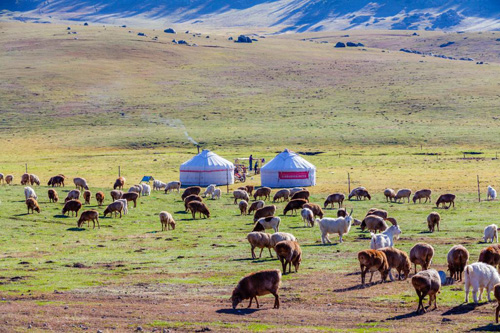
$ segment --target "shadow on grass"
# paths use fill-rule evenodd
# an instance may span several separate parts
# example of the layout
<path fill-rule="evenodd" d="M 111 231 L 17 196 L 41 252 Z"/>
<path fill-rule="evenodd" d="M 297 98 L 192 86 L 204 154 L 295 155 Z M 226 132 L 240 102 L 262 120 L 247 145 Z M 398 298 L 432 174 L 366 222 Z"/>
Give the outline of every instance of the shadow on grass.
<path fill-rule="evenodd" d="M 52 216 L 55 218 L 69 218 L 70 216 L 59 214 Z"/>
<path fill-rule="evenodd" d="M 471 331 L 478 331 L 499 332 L 500 330 L 500 325 L 496 324 L 496 325 L 491 323 L 490 324 L 471 329 Z"/>
<path fill-rule="evenodd" d="M 188 212 L 182 210 L 180 211 L 176 211 L 175 214 L 188 214 Z"/>
<path fill-rule="evenodd" d="M 253 263 L 259 263 L 273 261 L 278 259 L 275 257 L 266 257 L 268 258 L 263 258 L 257 259 L 247 258 L 231 259 L 231 261 L 250 261 Z"/>
<path fill-rule="evenodd" d="M 12 216 L 25 216 L 30 214 L 28 213 L 21 213 L 23 214 L 18 214 Z"/>
<path fill-rule="evenodd" d="M 246 315 L 251 314 L 255 312 L 260 311 L 259 309 L 244 308 L 242 309 L 222 309 L 216 310 L 216 313 L 223 314 L 244 315 Z"/>
<path fill-rule="evenodd" d="M 368 288 L 372 286 L 376 285 L 380 283 L 378 280 L 377 282 L 367 283 L 363 286 L 364 285 L 360 284 L 345 288 L 341 288 L 333 290 L 335 292 L 346 292 L 350 291 L 363 289 Z"/>
<path fill-rule="evenodd" d="M 333 246 L 338 244 L 340 243 L 328 243 L 326 244 L 318 243 L 316 244 L 305 244 L 300 246 L 303 247 L 312 247 L 325 246 L 325 247 L 329 246 Z"/>
<path fill-rule="evenodd" d="M 73 227 L 71 228 L 65 229 L 68 231 L 83 231 L 87 229 L 84 228 Z"/>
<path fill-rule="evenodd" d="M 429 231 L 423 231 L 419 232 L 419 234 L 431 234 L 431 232 Z"/>
<path fill-rule="evenodd" d="M 416 311 L 414 311 L 412 312 L 392 317 L 386 319 L 387 321 L 396 320 L 400 320 L 415 317 L 425 313 L 422 312 L 421 314 Z"/>
<path fill-rule="evenodd" d="M 443 316 L 450 315 L 460 315 L 468 313 L 474 310 L 478 307 L 482 306 L 489 303 L 484 303 L 476 305 L 477 304 L 471 303 L 463 303 L 459 305 L 448 310 L 442 314 Z"/>

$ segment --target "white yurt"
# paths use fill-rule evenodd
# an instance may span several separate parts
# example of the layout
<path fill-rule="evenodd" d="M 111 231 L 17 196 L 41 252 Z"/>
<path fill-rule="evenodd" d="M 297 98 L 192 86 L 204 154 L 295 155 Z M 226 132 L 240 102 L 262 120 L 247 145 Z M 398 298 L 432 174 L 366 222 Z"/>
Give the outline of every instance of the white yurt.
<path fill-rule="evenodd" d="M 316 183 L 316 167 L 297 154 L 287 149 L 285 150 L 263 166 L 261 169 L 261 185 L 269 187 L 297 187 L 314 186 Z"/>
<path fill-rule="evenodd" d="M 227 160 L 208 150 L 203 150 L 203 151 L 184 163 L 180 167 L 180 181 L 182 185 L 191 186 L 195 185 L 202 186 L 207 186 L 211 184 L 221 185 L 232 184 L 234 183 L 234 164 Z"/>

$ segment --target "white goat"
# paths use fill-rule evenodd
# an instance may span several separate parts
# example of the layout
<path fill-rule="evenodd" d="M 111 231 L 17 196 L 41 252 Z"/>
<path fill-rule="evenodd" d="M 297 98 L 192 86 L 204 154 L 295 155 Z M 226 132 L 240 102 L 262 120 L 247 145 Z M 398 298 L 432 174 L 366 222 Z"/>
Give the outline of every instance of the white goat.
<path fill-rule="evenodd" d="M 213 198 L 213 194 L 216 188 L 216 184 L 212 184 L 208 186 L 203 194 L 204 197 L 207 197 L 209 195 Z"/>
<path fill-rule="evenodd" d="M 497 193 L 495 189 L 489 185 L 488 186 L 487 195 L 487 199 L 495 200 L 497 195 Z"/>
<path fill-rule="evenodd" d="M 314 216 L 313 212 L 309 209 L 307 208 L 303 208 L 301 211 L 301 216 L 303 220 L 304 224 L 304 226 L 313 227 L 314 225 Z"/>
<path fill-rule="evenodd" d="M 479 300 L 481 300 L 483 289 L 486 288 L 487 293 L 488 301 L 491 301 L 490 294 L 491 291 L 496 284 L 500 283 L 500 277 L 495 267 L 481 262 L 477 262 L 470 265 L 466 266 L 464 271 L 465 279 L 465 303 L 468 303 L 469 299 L 469 292 L 471 285 L 473 290 L 472 291 L 474 301 L 477 305 L 478 302 L 477 293 L 480 289 Z"/>
<path fill-rule="evenodd" d="M 36 194 L 34 190 L 30 187 L 29 186 L 24 188 L 25 199 L 34 198 L 36 200 L 38 199 Z"/>
<path fill-rule="evenodd" d="M 221 195 L 221 190 L 218 188 L 216 188 L 212 196 L 212 199 L 220 199 Z"/>
<path fill-rule="evenodd" d="M 394 236 L 396 236 L 396 240 L 402 232 L 398 225 L 393 225 L 390 227 L 382 233 L 378 234 L 371 233 L 371 241 L 370 248 L 376 250 L 385 247 L 393 247 L 394 243 Z"/>
<path fill-rule="evenodd" d="M 142 196 L 149 196 L 151 193 L 151 189 L 150 185 L 146 184 L 143 184 L 142 187 Z"/>
<path fill-rule="evenodd" d="M 341 244 L 343 241 L 342 237 L 349 232 L 353 218 L 352 217 L 353 210 L 351 208 L 351 212 L 345 217 L 334 218 L 330 218 L 316 219 L 316 221 L 319 225 L 319 227 L 322 233 L 321 238 L 324 245 L 326 242 L 331 243 L 330 239 L 328 237 L 329 234 L 338 233 L 339 235 L 339 240 Z"/>
<path fill-rule="evenodd" d="M 492 244 L 495 238 L 497 243 L 498 243 L 498 231 L 497 233 L 498 228 L 497 225 L 493 224 L 491 224 L 484 228 L 484 234 L 483 238 L 486 243 L 491 239 L 491 242 Z"/>

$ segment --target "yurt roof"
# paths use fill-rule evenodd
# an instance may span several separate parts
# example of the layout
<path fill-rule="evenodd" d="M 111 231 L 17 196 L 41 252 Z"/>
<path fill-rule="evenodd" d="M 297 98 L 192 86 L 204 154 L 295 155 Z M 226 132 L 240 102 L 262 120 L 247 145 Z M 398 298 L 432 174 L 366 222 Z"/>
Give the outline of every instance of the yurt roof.
<path fill-rule="evenodd" d="M 223 167 L 229 169 L 234 167 L 233 163 L 221 157 L 215 153 L 209 150 L 205 149 L 200 153 L 193 157 L 189 160 L 181 164 L 181 169 L 203 169 L 201 170 L 219 167 Z"/>
<path fill-rule="evenodd" d="M 286 170 L 309 169 L 315 169 L 315 166 L 300 156 L 296 153 L 287 149 L 277 155 L 270 161 L 263 166 L 261 170 Z"/>

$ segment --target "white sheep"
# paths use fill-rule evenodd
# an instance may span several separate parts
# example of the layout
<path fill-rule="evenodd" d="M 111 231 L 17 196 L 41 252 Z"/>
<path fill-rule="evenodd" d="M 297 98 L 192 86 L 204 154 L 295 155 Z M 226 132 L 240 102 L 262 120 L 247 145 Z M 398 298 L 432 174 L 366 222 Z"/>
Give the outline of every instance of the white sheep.
<path fill-rule="evenodd" d="M 73 179 L 73 181 L 77 189 L 88 190 L 89 190 L 89 188 L 87 182 L 84 178 L 77 177 Z"/>
<path fill-rule="evenodd" d="M 498 243 L 498 231 L 497 233 L 498 228 L 496 224 L 491 224 L 484 228 L 484 234 L 483 238 L 485 243 L 489 242 L 490 239 L 492 244 L 495 238 L 497 243 Z"/>
<path fill-rule="evenodd" d="M 261 249 L 259 256 L 260 259 L 264 248 L 268 248 L 270 256 L 273 257 L 272 253 L 271 252 L 271 235 L 267 233 L 261 232 L 252 232 L 247 235 L 247 239 L 251 245 L 251 249 L 252 259 L 256 259 L 256 256 L 254 250 L 256 247 Z"/>
<path fill-rule="evenodd" d="M 143 184 L 142 187 L 142 196 L 149 196 L 151 193 L 151 189 L 150 185 L 146 184 Z"/>
<path fill-rule="evenodd" d="M 271 246 L 274 248 L 276 244 L 282 241 L 288 240 L 289 241 L 297 241 L 297 240 L 295 236 L 289 233 L 279 232 L 277 232 L 271 235 Z"/>
<path fill-rule="evenodd" d="M 213 194 L 216 188 L 216 184 L 212 184 L 208 186 L 203 194 L 203 197 L 207 197 L 209 195 L 213 198 Z"/>
<path fill-rule="evenodd" d="M 167 184 L 159 180 L 154 180 L 153 183 L 153 190 L 160 190 L 166 187 L 167 185 Z"/>
<path fill-rule="evenodd" d="M 263 231 L 267 229 L 272 229 L 276 232 L 279 232 L 279 226 L 281 221 L 280 217 L 272 216 L 268 216 L 270 217 L 265 217 L 258 219 L 253 230 L 254 231 Z"/>
<path fill-rule="evenodd" d="M 488 186 L 487 195 L 487 199 L 495 200 L 497 195 L 497 193 L 495 189 L 489 185 Z"/>
<path fill-rule="evenodd" d="M 399 238 L 400 233 L 401 235 L 401 230 L 398 225 L 392 225 L 386 230 L 382 233 L 379 234 L 371 233 L 371 241 L 370 248 L 376 250 L 385 247 L 393 247 L 394 243 L 394 237 Z"/>
<path fill-rule="evenodd" d="M 172 192 L 174 191 L 172 190 L 177 190 L 177 194 L 178 193 L 180 192 L 181 182 L 179 181 L 172 181 L 168 183 L 167 183 L 165 187 L 165 193 Z"/>
<path fill-rule="evenodd" d="M 128 212 L 128 204 L 126 199 L 118 199 L 114 201 L 117 202 L 122 202 L 123 206 L 123 213 L 125 216 Z"/>
<path fill-rule="evenodd" d="M 233 190 L 234 204 L 237 204 L 238 200 L 244 200 L 248 202 L 249 201 L 249 197 L 248 193 L 244 190 L 235 190 L 234 192 Z"/>
<path fill-rule="evenodd" d="M 212 196 L 212 199 L 220 199 L 221 195 L 222 191 L 221 193 L 221 189 L 217 188 L 216 188 Z"/>
<path fill-rule="evenodd" d="M 303 220 L 304 224 L 304 226 L 308 226 L 313 227 L 314 225 L 314 216 L 313 211 L 307 208 L 303 208 L 301 211 L 301 216 Z"/>
<path fill-rule="evenodd" d="M 353 218 L 352 219 L 352 214 L 353 210 L 351 208 L 351 212 L 345 217 L 334 218 L 330 218 L 316 219 L 316 221 L 319 225 L 320 230 L 322 234 L 321 237 L 322 243 L 325 244 L 326 242 L 331 243 L 330 239 L 328 237 L 329 234 L 333 234 L 335 233 L 339 234 L 339 240 L 341 244 L 343 241 L 342 237 L 349 232 Z"/>
<path fill-rule="evenodd" d="M 137 193 L 140 197 L 142 190 L 142 185 L 137 185 L 139 184 L 135 185 L 129 188 L 128 193 Z"/>
<path fill-rule="evenodd" d="M 469 292 L 471 285 L 473 290 L 472 291 L 474 301 L 477 305 L 478 302 L 477 293 L 480 289 L 479 300 L 481 300 L 483 289 L 486 288 L 487 293 L 488 301 L 491 301 L 490 293 L 496 284 L 500 283 L 500 277 L 495 267 L 481 262 L 477 262 L 470 265 L 466 266 L 464 271 L 465 279 L 465 303 L 468 303 L 469 299 Z"/>
<path fill-rule="evenodd" d="M 36 200 L 38 199 L 36 194 L 34 190 L 30 187 L 29 186 L 24 188 L 25 199 L 34 198 Z"/>
<path fill-rule="evenodd" d="M 162 211 L 159 215 L 160 221 L 162 225 L 162 231 L 171 229 L 170 228 L 171 226 L 174 231 L 176 225 L 175 221 L 170 213 L 166 211 Z"/>

